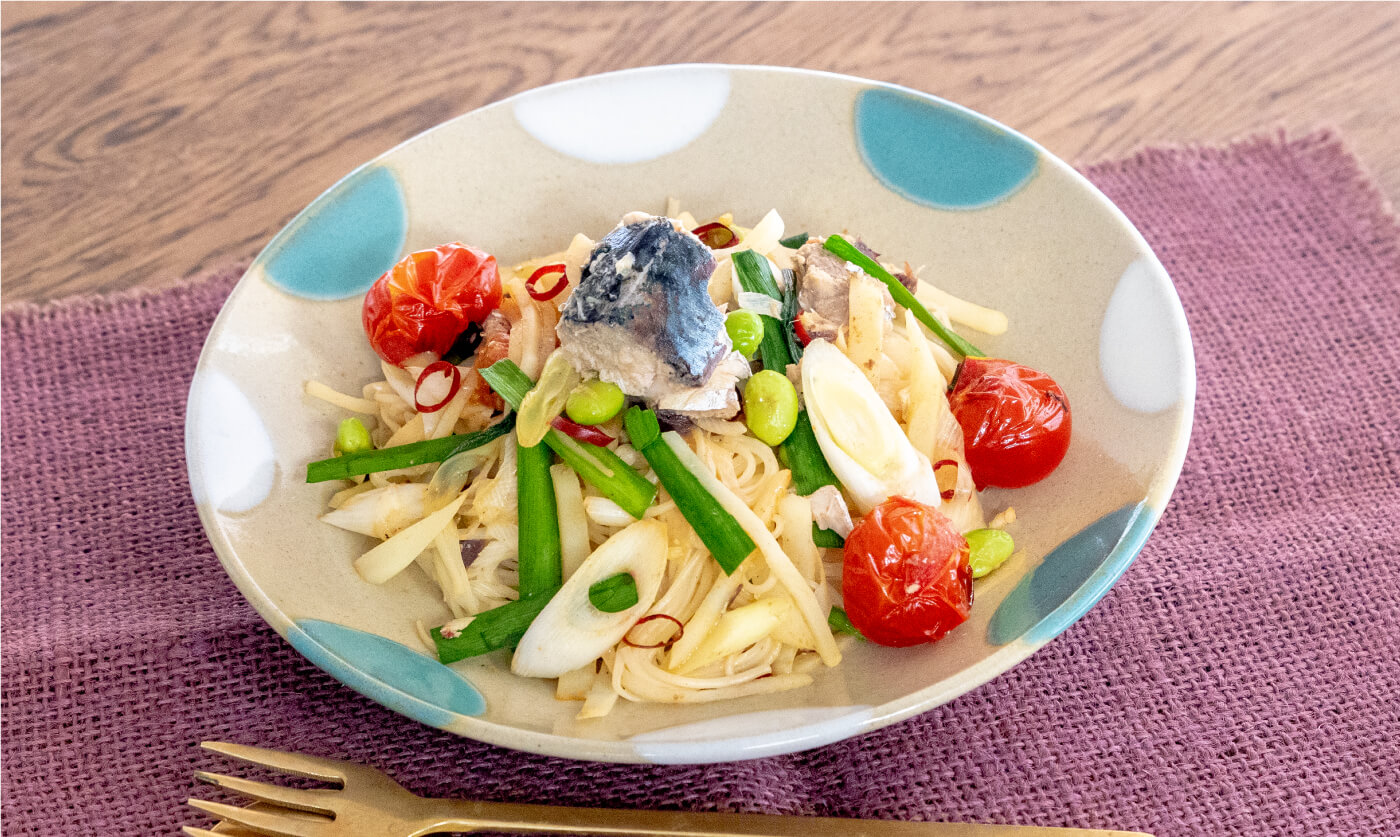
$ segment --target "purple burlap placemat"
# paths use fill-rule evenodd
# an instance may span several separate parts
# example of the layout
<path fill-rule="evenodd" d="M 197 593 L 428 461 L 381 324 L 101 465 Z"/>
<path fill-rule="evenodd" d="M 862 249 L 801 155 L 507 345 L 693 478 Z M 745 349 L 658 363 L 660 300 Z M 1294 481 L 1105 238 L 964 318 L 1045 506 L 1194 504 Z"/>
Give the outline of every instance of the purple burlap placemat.
<path fill-rule="evenodd" d="M 6 310 L 3 316 L 3 825 L 6 834 L 157 834 L 202 818 L 183 807 L 195 768 L 225 767 L 195 747 L 200 739 L 221 739 L 354 759 L 384 768 L 419 793 L 501 800 L 1126 828 L 1169 834 L 1394 834 L 1400 801 L 1400 228 L 1337 139 L 1320 134 L 1302 139 L 1264 138 L 1222 149 L 1153 150 L 1087 171 L 1139 226 L 1176 280 L 1196 341 L 1200 383 L 1195 432 L 1176 496 L 1142 554 L 1110 594 L 1066 633 L 1020 666 L 952 703 L 879 732 L 803 754 L 719 766 L 653 767 L 580 763 L 509 752 L 422 727 L 362 698 L 300 659 L 242 600 L 206 543 L 188 492 L 183 454 L 184 401 L 197 353 L 237 270 L 161 291 Z"/>

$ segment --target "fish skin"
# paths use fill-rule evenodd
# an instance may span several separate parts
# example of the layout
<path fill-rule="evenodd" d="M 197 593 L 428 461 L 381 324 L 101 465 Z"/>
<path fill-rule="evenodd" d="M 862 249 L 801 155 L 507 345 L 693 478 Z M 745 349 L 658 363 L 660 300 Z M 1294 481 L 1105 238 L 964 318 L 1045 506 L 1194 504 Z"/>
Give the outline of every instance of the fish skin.
<path fill-rule="evenodd" d="M 724 317 L 708 296 L 708 281 L 716 265 L 712 252 L 693 235 L 676 229 L 670 218 L 652 217 L 617 227 L 598 243 L 563 311 L 560 326 L 561 335 L 582 338 L 584 332 L 603 325 L 624 331 L 638 344 L 650 347 L 672 372 L 677 382 L 687 386 L 702 385 L 727 353 L 729 344 L 723 339 Z"/>

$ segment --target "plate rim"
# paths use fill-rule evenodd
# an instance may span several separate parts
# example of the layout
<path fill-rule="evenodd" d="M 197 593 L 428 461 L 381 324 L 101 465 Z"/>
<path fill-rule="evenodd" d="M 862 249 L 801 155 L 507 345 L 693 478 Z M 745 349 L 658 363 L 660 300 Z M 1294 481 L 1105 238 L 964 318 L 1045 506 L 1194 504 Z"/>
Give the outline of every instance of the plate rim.
<path fill-rule="evenodd" d="M 586 739 L 513 727 L 472 716 L 456 715 L 461 728 L 438 728 L 466 738 L 519 751 L 579 760 L 615 763 L 699 764 L 746 760 L 800 752 L 874 731 L 943 705 L 991 681 L 1050 643 L 1083 616 L 1113 587 L 1141 552 L 1164 513 L 1184 467 L 1193 426 L 1197 385 L 1194 343 L 1176 285 L 1141 232 L 1124 212 L 1081 172 L 1027 135 L 971 108 L 915 88 L 845 73 L 788 66 L 690 62 L 627 68 L 566 79 L 527 89 L 452 117 L 399 142 L 348 172 L 309 202 L 268 240 L 233 288 L 210 327 L 195 366 L 185 410 L 185 454 L 187 474 L 203 529 L 224 569 L 247 602 L 289 644 L 288 632 L 299 630 L 242 565 L 233 546 L 209 505 L 198 501 L 199 462 L 195 438 L 194 395 L 210 365 L 211 346 L 228 319 L 234 298 L 251 282 L 274 246 L 324 199 L 362 171 L 376 165 L 399 150 L 458 121 L 509 106 L 521 98 L 551 93 L 605 79 L 698 69 L 755 74 L 797 75 L 898 92 L 951 109 L 1002 131 L 1037 150 L 1041 162 L 1068 177 L 1117 223 L 1165 280 L 1172 325 L 1184 339 L 1178 348 L 1185 377 L 1171 447 L 1146 486 L 1145 523 L 1127 542 L 1120 541 L 1105 561 L 1110 572 L 1090 577 L 1060 606 L 1054 634 L 1039 642 L 1013 640 L 954 676 L 877 706 L 768 733 L 697 741 L 648 742 L 642 750 L 627 739 Z M 358 693 L 401 715 L 402 709 L 387 704 L 297 651 L 298 655 Z M 414 699 L 391 684 L 376 680 L 386 690 Z M 352 662 L 339 658 L 347 667 L 356 668 Z M 854 723 L 837 724 L 846 717 Z"/>

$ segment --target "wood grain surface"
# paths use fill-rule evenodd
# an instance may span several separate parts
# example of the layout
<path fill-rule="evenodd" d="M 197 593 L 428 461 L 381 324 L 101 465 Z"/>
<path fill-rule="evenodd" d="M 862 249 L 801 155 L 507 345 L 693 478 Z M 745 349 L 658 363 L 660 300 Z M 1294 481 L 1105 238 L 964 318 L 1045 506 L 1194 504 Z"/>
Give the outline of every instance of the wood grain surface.
<path fill-rule="evenodd" d="M 164 283 L 251 256 L 298 210 L 353 167 L 443 120 L 531 87 L 588 74 L 647 64 L 693 61 L 787 65 L 849 73 L 903 84 L 955 100 L 1021 130 L 1071 162 L 1085 163 L 1157 142 L 1220 142 L 1258 131 L 1339 128 L 1393 203 L 1400 200 L 1400 5 L 1391 3 L 943 4 L 901 3 L 425 4 L 87 4 L 7 3 L 0 7 L 3 293 L 6 302 Z"/>

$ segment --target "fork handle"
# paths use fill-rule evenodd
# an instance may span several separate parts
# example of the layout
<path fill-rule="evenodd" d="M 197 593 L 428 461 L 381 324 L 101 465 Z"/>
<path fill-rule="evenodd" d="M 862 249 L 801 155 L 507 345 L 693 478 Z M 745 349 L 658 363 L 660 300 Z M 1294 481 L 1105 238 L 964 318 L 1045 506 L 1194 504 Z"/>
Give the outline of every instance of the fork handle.
<path fill-rule="evenodd" d="M 420 835 L 444 831 L 481 831 L 538 834 L 584 834 L 614 837 L 1152 837 L 1139 832 L 977 824 L 912 822 L 755 814 L 584 808 L 458 800 L 430 800 L 423 829 L 414 833 Z"/>

